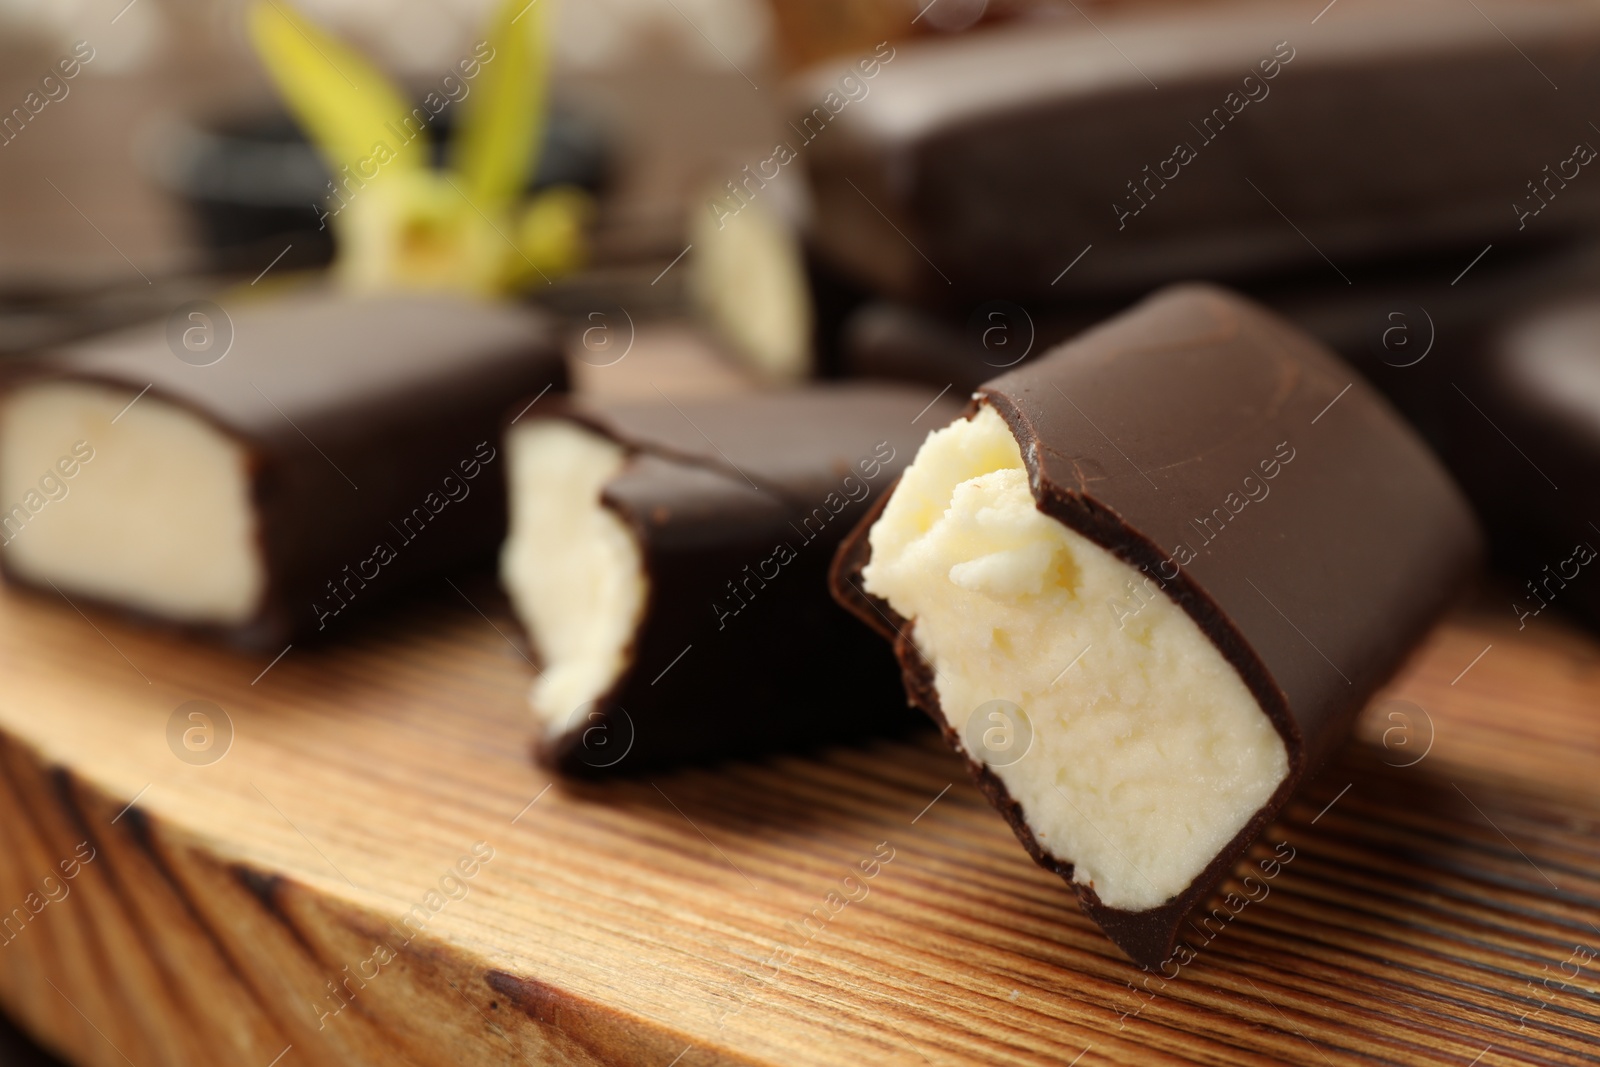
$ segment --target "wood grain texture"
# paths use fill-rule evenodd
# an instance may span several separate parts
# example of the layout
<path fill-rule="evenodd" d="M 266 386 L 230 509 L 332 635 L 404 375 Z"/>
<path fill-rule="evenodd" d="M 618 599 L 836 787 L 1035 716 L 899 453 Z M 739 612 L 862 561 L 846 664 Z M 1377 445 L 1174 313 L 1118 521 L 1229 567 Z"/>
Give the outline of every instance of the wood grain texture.
<path fill-rule="evenodd" d="M 437 593 L 336 649 L 293 649 L 262 676 L 266 663 L 81 613 L 60 599 L 0 594 L 0 909 L 45 900 L 48 874 L 68 893 L 19 923 L 0 947 L 0 1000 L 26 1027 L 79 1064 L 1589 1063 L 1600 1046 L 1600 962 L 1561 964 L 1600 945 L 1600 645 L 1547 619 L 1518 634 L 1506 613 L 1468 612 L 1439 629 L 1398 684 L 1364 718 L 1360 738 L 1271 831 L 1295 856 L 1174 978 L 1145 978 L 1081 917 L 1068 893 L 1034 866 L 933 737 L 597 787 L 552 786 L 526 759 L 528 669 L 486 580 Z M 208 699 L 225 709 L 236 731 L 220 761 L 189 765 L 169 749 L 167 722 L 179 704 Z M 827 895 L 874 853 L 893 856 L 835 912 Z M 477 841 L 494 850 L 470 877 L 429 898 Z M 353 971 L 377 974 L 339 1002 L 328 990 Z M 94 850 L 69 883 L 59 863 Z"/>

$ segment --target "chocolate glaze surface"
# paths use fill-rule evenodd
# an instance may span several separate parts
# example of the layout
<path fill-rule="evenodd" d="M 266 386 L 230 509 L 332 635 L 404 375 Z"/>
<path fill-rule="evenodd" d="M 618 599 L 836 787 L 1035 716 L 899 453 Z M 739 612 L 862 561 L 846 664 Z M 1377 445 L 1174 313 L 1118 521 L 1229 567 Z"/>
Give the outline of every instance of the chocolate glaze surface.
<path fill-rule="evenodd" d="M 1354 371 L 1275 316 L 1222 289 L 1191 284 L 1163 290 L 1118 318 L 981 387 L 978 394 L 1002 415 L 1020 443 L 1037 507 L 1160 581 L 1237 670 L 1286 743 L 1291 770 L 1274 797 L 1186 891 L 1155 910 L 1133 913 L 1104 907 L 1089 886 L 1073 885 L 1086 911 L 1135 961 L 1154 966 L 1172 951 L 1182 918 L 1209 896 L 1247 847 L 1344 736 L 1356 712 L 1396 668 L 1459 588 L 1482 552 L 1478 527 L 1462 496 L 1420 440 Z M 909 693 L 960 750 L 959 737 L 940 707 L 931 669 L 914 645 L 913 625 L 861 589 L 860 571 L 870 558 L 869 532 L 887 494 L 841 546 L 833 570 L 834 596 L 895 644 Z M 998 777 L 974 762 L 969 769 L 1038 863 L 1070 880 L 1072 863 L 1043 849 Z"/>
<path fill-rule="evenodd" d="M 1246 1 L 1105 12 L 926 43 L 903 43 L 858 98 L 828 97 L 843 68 L 820 69 L 795 87 L 790 138 L 815 188 L 813 241 L 819 256 L 880 295 L 918 302 L 1134 293 L 1190 277 L 1242 279 L 1308 265 L 1335 273 L 1387 254 L 1593 231 L 1600 209 L 1600 182 L 1590 181 L 1574 146 L 1600 144 L 1587 122 L 1596 93 L 1590 59 L 1600 48 L 1600 11 L 1582 2 L 1485 0 L 1469 20 L 1447 0 L 1346 0 L 1315 22 L 1297 7 Z"/>

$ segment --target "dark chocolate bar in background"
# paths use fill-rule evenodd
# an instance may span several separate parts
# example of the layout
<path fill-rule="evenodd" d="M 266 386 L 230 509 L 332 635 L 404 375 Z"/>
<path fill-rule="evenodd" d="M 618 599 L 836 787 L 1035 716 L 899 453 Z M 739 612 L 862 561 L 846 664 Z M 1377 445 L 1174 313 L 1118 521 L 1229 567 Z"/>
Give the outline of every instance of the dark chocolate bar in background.
<path fill-rule="evenodd" d="M 502 557 L 502 580 L 542 662 L 530 701 L 539 727 L 535 755 L 546 765 L 578 777 L 633 773 L 660 766 L 793 749 L 901 730 L 921 720 L 907 709 L 894 664 L 873 636 L 829 598 L 826 574 L 838 542 L 911 458 L 929 429 L 950 421 L 960 404 L 931 390 L 891 385 L 843 385 L 714 399 L 620 404 L 578 399 L 541 403 L 510 426 L 505 442 L 513 519 Z"/>
<path fill-rule="evenodd" d="M 225 284 L 221 279 L 196 276 L 158 278 L 151 284 L 66 287 L 55 285 L 28 286 L 13 277 L 0 290 L 0 378 L 10 372 L 20 357 L 106 331 L 127 327 L 166 313 L 188 301 L 213 296 Z"/>
<path fill-rule="evenodd" d="M 1466 476 L 1463 481 L 1491 531 L 1497 566 L 1512 578 L 1506 610 L 1523 628 L 1553 611 L 1572 613 L 1600 628 L 1600 566 L 1595 563 L 1600 546 L 1600 288 L 1597 284 L 1584 295 L 1551 300 L 1502 325 L 1485 339 L 1486 359 L 1474 375 L 1463 377 L 1451 395 L 1449 459 Z"/>
<path fill-rule="evenodd" d="M 1600 185 L 1586 170 L 1600 136 L 1589 123 L 1596 96 L 1592 58 L 1600 49 L 1600 8 L 1574 0 L 1535 3 L 1343 0 L 1314 22 L 1299 6 L 1248 2 L 1111 10 L 1056 25 L 1003 28 L 946 41 L 896 44 L 894 57 L 840 89 L 844 66 L 817 69 L 796 84 L 790 129 L 816 198 L 811 238 L 819 254 L 875 294 L 926 304 L 1144 293 L 1154 285 L 1193 277 L 1243 279 L 1311 265 L 1335 273 L 1394 253 L 1543 239 L 1597 226 Z"/>
<path fill-rule="evenodd" d="M 973 306 L 968 315 L 953 311 L 941 313 L 894 301 L 876 300 L 859 305 L 842 323 L 836 347 L 844 377 L 922 383 L 939 388 L 949 385 L 953 393 L 964 396 L 996 374 L 1036 357 L 1110 315 L 1115 309 L 1091 303 L 1036 305 L 1030 308 L 1008 301 L 986 301 Z"/>
<path fill-rule="evenodd" d="M 352 299 L 305 293 L 291 298 L 198 307 L 189 315 L 95 338 L 43 357 L 0 396 L 0 564 L 14 581 L 263 649 L 331 631 L 401 590 L 407 582 L 489 553 L 504 535 L 504 496 L 497 433 L 511 401 L 566 387 L 565 361 L 545 318 L 524 310 L 441 296 Z"/>
<path fill-rule="evenodd" d="M 1123 315 L 984 385 L 965 418 L 938 432 L 841 548 L 834 569 L 835 597 L 895 645 L 910 696 L 934 718 L 1034 859 L 1071 882 L 1086 911 L 1136 962 L 1157 967 L 1172 951 L 1184 918 L 1209 898 L 1245 850 L 1346 735 L 1353 718 L 1462 588 L 1482 550 L 1469 506 L 1419 438 L 1350 367 L 1280 318 L 1220 288 L 1191 285 L 1161 291 Z"/>
<path fill-rule="evenodd" d="M 1454 463 L 1462 399 L 1452 381 L 1467 389 L 1480 376 L 1494 331 L 1506 321 L 1552 299 L 1600 291 L 1600 243 L 1570 242 L 1531 250 L 1495 249 L 1474 264 L 1481 247 L 1449 254 L 1397 259 L 1363 269 L 1349 284 L 1311 272 L 1252 286 L 1244 292 L 1311 334 L 1360 370 L 1443 455 L 1469 493 L 1479 480 L 1473 466 Z M 844 321 L 836 345 L 846 377 L 923 383 L 965 394 L 1005 369 L 1042 355 L 1055 345 L 1123 309 L 1121 302 L 1088 300 L 1020 303 L 993 300 L 937 311 L 879 299 L 860 306 Z"/>

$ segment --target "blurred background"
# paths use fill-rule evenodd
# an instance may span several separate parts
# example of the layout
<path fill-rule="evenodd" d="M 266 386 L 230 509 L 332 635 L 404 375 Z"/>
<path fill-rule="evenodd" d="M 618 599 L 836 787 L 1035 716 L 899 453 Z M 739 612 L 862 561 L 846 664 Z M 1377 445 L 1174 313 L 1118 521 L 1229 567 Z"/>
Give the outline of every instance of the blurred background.
<path fill-rule="evenodd" d="M 1204 277 L 1237 285 L 1318 335 L 1375 381 L 1439 450 L 1492 524 L 1500 561 L 1517 568 L 1572 540 L 1571 516 L 1538 495 L 1569 460 L 1583 479 L 1600 460 L 1595 411 L 1552 412 L 1575 392 L 1510 365 L 1497 340 L 1548 302 L 1600 295 L 1600 181 L 1583 170 L 1598 143 L 1600 25 L 1592 5 L 1574 0 L 1236 3 L 1105 0 L 533 0 L 516 13 L 540 17 L 549 91 L 525 192 L 551 211 L 496 223 L 521 274 L 476 286 L 545 305 L 569 321 L 578 386 L 646 394 L 655 380 L 680 391 L 711 391 L 829 376 L 888 377 L 963 391 L 1173 281 Z M 359 226 L 327 218 L 341 203 L 328 160 L 305 137 L 253 44 L 246 0 L 0 0 L 0 353 L 17 356 L 138 319 L 161 319 L 189 298 L 312 283 Z M 460 74 L 505 4 L 475 0 L 264 0 L 259 10 L 296 17 L 375 67 L 428 109 L 432 154 L 442 161 L 471 83 Z M 346 248 L 369 283 L 406 279 L 384 252 Z M 1552 443 L 1566 454 L 1530 463 L 1527 444 L 1556 422 L 1575 430 Z M 434 284 L 460 280 L 447 256 Z M 1181 137 L 1195 159 L 1166 148 Z"/>
<path fill-rule="evenodd" d="M 244 0 L 0 0 L 0 100 L 17 107 L 74 47 L 93 54 L 61 96 L 8 128 L 0 163 L 0 351 L 17 353 L 174 306 L 189 292 L 232 280 L 326 265 L 333 253 L 333 228 L 320 225 L 317 209 L 327 198 L 328 169 L 285 109 L 251 44 Z M 911 0 L 811 3 L 789 0 L 601 0 L 552 6 L 550 19 L 553 96 L 535 186 L 572 183 L 598 194 L 584 259 L 590 270 L 582 293 L 627 291 L 647 313 L 674 309 L 683 297 L 684 273 L 647 285 L 685 247 L 689 207 L 747 163 L 767 157 L 790 116 L 786 88 L 794 71 L 889 40 L 946 35 L 1022 17 L 1079 17 L 1072 0 L 941 0 L 925 12 Z M 298 0 L 295 9 L 367 57 L 420 100 L 482 40 L 495 4 L 487 0 Z M 433 125 L 435 153 L 442 156 L 454 115 L 446 110 Z"/>
<path fill-rule="evenodd" d="M 313 202 L 327 180 L 311 151 L 247 152 L 293 140 L 296 134 L 249 42 L 245 3 L 227 0 L 3 0 L 0 5 L 0 99 L 18 103 L 77 41 L 86 41 L 95 53 L 65 99 L 52 103 L 0 155 L 0 191 L 8 208 L 0 219 L 0 276 L 8 296 L 53 294 L 141 284 L 222 266 L 258 272 L 284 245 L 270 242 L 285 231 L 304 239 L 279 268 L 327 260 L 326 230 L 319 244 Z M 757 0 L 656 0 L 601 0 L 565 6 L 554 21 L 558 101 L 581 176 L 593 181 L 599 153 L 608 167 L 607 225 L 626 235 L 625 256 L 664 251 L 675 240 L 686 190 L 712 153 L 766 140 L 774 115 L 731 65 L 764 75 L 771 60 L 773 14 Z M 420 96 L 480 40 L 492 5 L 482 0 L 309 0 L 298 9 L 363 52 Z"/>

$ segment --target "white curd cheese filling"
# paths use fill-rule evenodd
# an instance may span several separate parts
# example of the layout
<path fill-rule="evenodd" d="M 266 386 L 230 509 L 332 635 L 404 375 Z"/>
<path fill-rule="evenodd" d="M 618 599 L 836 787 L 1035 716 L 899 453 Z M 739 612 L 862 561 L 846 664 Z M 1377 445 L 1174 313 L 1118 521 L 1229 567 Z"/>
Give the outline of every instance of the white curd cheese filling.
<path fill-rule="evenodd" d="M 542 419 L 514 427 L 508 437 L 510 524 L 501 555 L 501 580 L 541 659 L 543 669 L 529 697 L 538 721 L 552 734 L 565 728 L 577 709 L 604 695 L 622 674 L 645 607 L 648 587 L 639 546 L 624 522 L 600 501 L 603 488 L 626 464 L 626 450 L 606 438 L 566 420 Z"/>
<path fill-rule="evenodd" d="M 737 214 L 717 219 L 704 211 L 695 211 L 694 257 L 688 275 L 689 297 L 747 364 L 769 381 L 796 382 L 806 377 L 811 370 L 812 314 L 803 256 L 798 242 L 780 216 L 755 200 L 744 205 Z M 712 197 L 719 201 L 726 195 L 718 188 Z"/>
<path fill-rule="evenodd" d="M 1270 798 L 1289 770 L 1284 743 L 1238 673 L 1186 612 L 1130 565 L 1037 509 L 1016 441 L 1000 415 L 985 403 L 976 414 L 930 434 L 870 532 L 871 562 L 863 571 L 864 587 L 912 623 L 911 637 L 932 668 L 940 706 L 973 757 L 987 763 L 1022 809 L 1028 825 L 1044 850 L 1074 865 L 1074 881 L 1090 886 L 1105 905 L 1133 912 L 1157 907 L 1185 889 Z M 994 700 L 1020 706 L 1024 723 L 991 716 Z M 1027 754 L 990 748 L 981 738 L 1007 744 L 1020 737 Z M 968 717 L 987 704 L 981 720 L 968 730 Z"/>
<path fill-rule="evenodd" d="M 7 396 L 0 410 L 0 497 L 7 564 L 20 577 L 183 623 L 228 625 L 246 622 L 258 612 L 267 577 L 259 551 L 248 454 L 240 443 L 187 409 L 133 390 L 75 382 L 45 382 L 22 387 Z"/>

